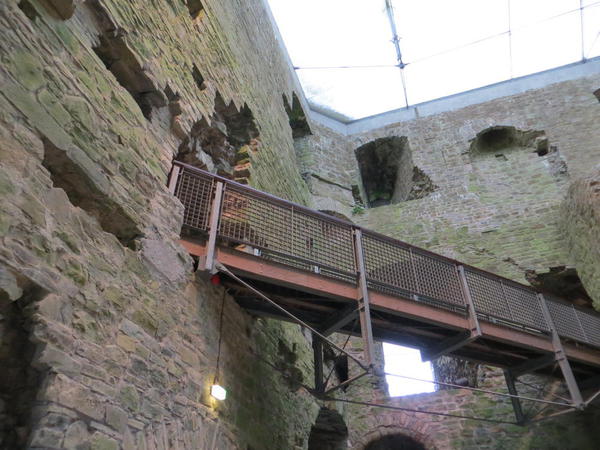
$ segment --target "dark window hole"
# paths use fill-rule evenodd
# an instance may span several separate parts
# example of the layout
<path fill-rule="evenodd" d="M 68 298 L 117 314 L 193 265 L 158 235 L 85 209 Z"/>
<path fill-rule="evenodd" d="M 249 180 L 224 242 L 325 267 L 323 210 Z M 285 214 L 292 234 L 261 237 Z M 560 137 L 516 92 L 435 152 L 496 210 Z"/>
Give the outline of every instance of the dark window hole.
<path fill-rule="evenodd" d="M 31 338 L 32 334 L 33 322 L 32 318 L 35 311 L 35 303 L 42 299 L 48 292 L 28 280 L 14 278 L 23 294 L 18 298 L 14 300 L 8 292 L 0 288 L 0 368 L 0 418 L 0 447 L 5 448 L 25 448 L 31 431 L 32 412 L 35 405 L 35 400 L 42 378 L 41 372 L 32 365 L 36 351 L 36 346 Z M 11 273 L 4 271 L 0 266 L 0 274 L 3 278 L 7 276 L 12 277 Z"/>

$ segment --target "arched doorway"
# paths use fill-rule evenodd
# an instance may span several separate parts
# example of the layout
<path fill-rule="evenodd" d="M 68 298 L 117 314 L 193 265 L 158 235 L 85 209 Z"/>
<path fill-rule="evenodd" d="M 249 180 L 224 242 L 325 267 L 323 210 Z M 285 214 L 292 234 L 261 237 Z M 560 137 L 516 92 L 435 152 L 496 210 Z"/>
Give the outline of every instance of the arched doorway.
<path fill-rule="evenodd" d="M 342 450 L 347 448 L 348 429 L 342 417 L 337 411 L 323 407 L 320 411 L 309 435 L 308 450 Z"/>
<path fill-rule="evenodd" d="M 379 438 L 367 444 L 364 450 L 426 450 L 425 446 L 416 440 L 408 436 L 401 434 L 390 434 Z"/>

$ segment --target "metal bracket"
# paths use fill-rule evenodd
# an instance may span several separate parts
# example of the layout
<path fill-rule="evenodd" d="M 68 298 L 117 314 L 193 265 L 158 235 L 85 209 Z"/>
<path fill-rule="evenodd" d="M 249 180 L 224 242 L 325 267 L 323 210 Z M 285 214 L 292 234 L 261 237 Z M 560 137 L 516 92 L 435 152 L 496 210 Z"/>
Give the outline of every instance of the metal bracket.
<path fill-rule="evenodd" d="M 538 296 L 543 314 L 551 333 L 552 344 L 554 351 L 554 358 L 560 367 L 568 388 L 571 398 L 574 407 L 581 410 L 586 406 L 568 360 L 565 353 L 557 331 L 549 310 L 545 299 L 543 295 L 538 292 Z"/>

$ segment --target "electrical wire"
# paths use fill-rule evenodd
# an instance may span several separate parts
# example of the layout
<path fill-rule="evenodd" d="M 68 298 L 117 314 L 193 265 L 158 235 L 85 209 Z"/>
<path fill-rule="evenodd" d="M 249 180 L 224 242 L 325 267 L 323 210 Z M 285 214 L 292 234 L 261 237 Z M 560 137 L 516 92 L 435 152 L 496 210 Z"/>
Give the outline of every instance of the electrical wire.
<path fill-rule="evenodd" d="M 463 386 L 455 384 L 422 379 L 419 378 L 386 372 L 383 374 L 391 376 L 398 377 L 415 381 L 425 382 L 449 387 L 477 392 L 481 392 L 493 395 L 504 397 L 514 398 L 548 404 L 564 406 L 573 406 L 568 403 L 551 402 L 553 401 L 539 399 L 504 393 L 483 389 L 478 388 L 474 388 L 467 386 Z"/>
<path fill-rule="evenodd" d="M 345 399 L 334 397 L 327 397 L 327 400 L 364 406 L 374 407 L 417 413 L 464 419 L 494 423 L 508 424 L 513 425 L 518 425 L 516 422 L 512 421 L 503 420 L 464 415 L 417 409 L 405 407 L 368 402 Z"/>

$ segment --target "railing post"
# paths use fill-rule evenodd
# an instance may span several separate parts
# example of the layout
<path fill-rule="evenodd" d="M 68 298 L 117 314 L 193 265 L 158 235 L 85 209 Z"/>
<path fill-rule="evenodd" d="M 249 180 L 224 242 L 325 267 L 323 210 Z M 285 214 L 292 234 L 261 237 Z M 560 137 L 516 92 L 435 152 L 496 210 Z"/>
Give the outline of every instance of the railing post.
<path fill-rule="evenodd" d="M 585 405 L 580 391 L 563 347 L 559 336 L 544 296 L 538 292 L 538 296 L 544 317 L 546 321 L 551 334 L 552 345 L 554 352 L 554 358 L 560 367 L 568 388 L 574 408 L 583 409 Z"/>
<path fill-rule="evenodd" d="M 356 265 L 358 272 L 358 306 L 361 329 L 361 333 L 364 344 L 364 356 L 366 365 L 372 367 L 373 363 L 374 349 L 373 344 L 372 325 L 370 316 L 369 297 L 362 242 L 362 233 L 360 229 L 354 229 L 353 231 L 356 260 Z"/>
<path fill-rule="evenodd" d="M 217 180 L 209 221 L 209 236 L 207 244 L 207 250 L 205 264 L 205 269 L 211 273 L 215 270 L 215 257 L 216 243 L 218 228 L 222 205 L 224 186 L 223 182 Z"/>
<path fill-rule="evenodd" d="M 471 338 L 475 338 L 481 336 L 481 330 L 479 322 L 472 297 L 471 295 L 463 265 L 458 265 L 457 268 L 458 276 L 459 276 L 466 305 L 468 314 L 468 320 Z"/>
<path fill-rule="evenodd" d="M 180 174 L 181 168 L 179 165 L 173 165 L 171 171 L 169 175 L 168 184 L 168 190 L 173 194 L 175 194 L 175 192 L 178 180 Z"/>

